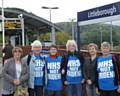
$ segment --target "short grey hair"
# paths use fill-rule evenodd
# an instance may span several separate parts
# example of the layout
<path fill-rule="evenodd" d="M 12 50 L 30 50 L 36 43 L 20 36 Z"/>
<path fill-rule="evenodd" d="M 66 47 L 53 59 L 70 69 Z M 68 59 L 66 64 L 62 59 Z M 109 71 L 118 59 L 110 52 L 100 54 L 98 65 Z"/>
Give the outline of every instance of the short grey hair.
<path fill-rule="evenodd" d="M 98 48 L 97 44 L 94 43 L 90 43 L 88 46 L 88 51 L 90 47 L 94 47 L 97 51 L 98 49 Z"/>
<path fill-rule="evenodd" d="M 35 40 L 35 42 L 34 40 L 32 44 L 31 42 L 32 50 L 34 47 L 38 47 L 42 48 L 42 44 L 39 40 Z"/>
<path fill-rule="evenodd" d="M 106 47 L 110 49 L 110 43 L 105 41 L 106 42 L 101 43 L 101 48 L 104 47 Z"/>

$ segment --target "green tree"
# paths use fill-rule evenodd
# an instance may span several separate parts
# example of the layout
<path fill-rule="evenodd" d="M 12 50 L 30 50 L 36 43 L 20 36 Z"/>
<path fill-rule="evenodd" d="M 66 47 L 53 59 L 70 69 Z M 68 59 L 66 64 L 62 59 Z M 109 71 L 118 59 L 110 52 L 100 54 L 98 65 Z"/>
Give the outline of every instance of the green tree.
<path fill-rule="evenodd" d="M 50 39 L 50 33 L 45 33 L 47 34 L 41 34 L 40 37 L 40 41 L 44 42 L 45 41 L 49 41 Z"/>
<path fill-rule="evenodd" d="M 65 45 L 68 39 L 72 39 L 71 38 L 68 34 L 67 32 L 57 32 L 56 35 L 56 44 L 59 45 Z"/>
<path fill-rule="evenodd" d="M 56 32 L 56 38 L 55 36 L 56 40 L 56 44 L 59 45 L 65 45 L 68 39 L 72 39 L 71 38 L 67 33 L 68 32 Z M 50 33 L 45 33 L 47 34 L 41 34 L 40 37 L 40 41 L 42 42 L 51 40 L 50 39 Z"/>

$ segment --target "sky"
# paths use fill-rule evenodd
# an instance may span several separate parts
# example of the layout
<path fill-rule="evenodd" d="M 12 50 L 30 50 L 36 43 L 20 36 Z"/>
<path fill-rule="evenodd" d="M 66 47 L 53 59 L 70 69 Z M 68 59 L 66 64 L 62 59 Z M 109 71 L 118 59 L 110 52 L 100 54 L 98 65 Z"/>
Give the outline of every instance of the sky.
<path fill-rule="evenodd" d="M 52 10 L 52 12 L 51 21 L 55 23 L 58 22 L 70 21 L 72 19 L 76 19 L 77 17 L 77 12 L 83 11 L 89 9 L 101 6 L 112 3 L 120 1 L 120 0 L 4 0 L 4 7 L 14 7 L 23 9 L 27 11 L 27 12 L 31 12 L 45 19 L 50 20 L 50 14 L 49 10 L 40 8 L 43 6 L 50 7 L 59 7 L 59 9 L 56 9 Z M 1 1 L 3 0 L 0 0 L 0 7 L 2 6 Z"/>

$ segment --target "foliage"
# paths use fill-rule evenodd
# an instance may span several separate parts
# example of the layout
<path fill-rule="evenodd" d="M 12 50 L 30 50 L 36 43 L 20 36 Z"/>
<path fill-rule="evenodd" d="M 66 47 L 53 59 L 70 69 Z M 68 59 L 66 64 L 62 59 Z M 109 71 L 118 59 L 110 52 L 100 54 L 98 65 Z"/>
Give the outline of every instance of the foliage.
<path fill-rule="evenodd" d="M 0 35 L 0 43 L 2 43 L 2 35 Z"/>
<path fill-rule="evenodd" d="M 111 30 L 112 30 L 112 34 L 113 44 L 114 46 L 118 46 L 120 43 L 120 26 L 116 25 L 112 25 L 112 29 L 111 28 L 111 24 L 109 23 L 101 23 L 99 24 L 93 24 L 82 26 L 80 28 L 81 45 L 85 45 L 89 43 L 93 42 L 99 45 L 100 47 L 100 43 L 104 41 L 106 41 L 110 42 L 110 34 Z M 57 25 L 64 29 L 65 30 L 67 30 L 64 32 L 69 32 L 70 36 L 71 34 L 71 23 L 69 22 L 63 22 L 61 23 L 57 23 Z M 77 34 L 77 24 L 75 21 L 74 25 L 75 29 L 75 34 Z M 102 32 L 102 36 L 101 35 Z M 102 39 L 100 38 L 102 37 Z"/>
<path fill-rule="evenodd" d="M 114 46 L 113 50 L 118 51 L 120 51 L 120 45 L 116 46 Z"/>
<path fill-rule="evenodd" d="M 49 41 L 50 39 L 50 33 L 45 33 L 47 34 L 40 34 L 40 38 L 39 36 L 40 41 L 43 41 L 41 42 L 45 41 Z"/>
<path fill-rule="evenodd" d="M 71 38 L 66 32 L 57 32 L 56 35 L 56 44 L 61 45 L 65 45 L 68 39 L 72 39 Z"/>
<path fill-rule="evenodd" d="M 70 39 L 70 36 L 65 32 L 56 32 L 56 38 L 55 36 L 56 40 L 56 44 L 59 45 L 65 45 L 68 39 Z M 45 33 L 47 34 L 41 34 L 40 37 L 40 41 L 42 42 L 51 40 L 50 39 L 50 33 Z"/>
<path fill-rule="evenodd" d="M 81 27 L 81 43 L 82 45 L 87 44 L 91 42 L 93 42 L 99 45 L 100 45 L 101 41 L 101 32 L 102 34 L 102 42 L 105 41 L 111 42 L 110 41 L 111 27 L 109 24 L 101 24 L 103 25 L 98 24 L 94 24 L 92 25 L 88 25 Z M 120 31 L 119 33 L 120 27 L 118 26 L 113 26 L 112 29 L 112 35 L 113 45 L 115 46 L 120 44 L 120 38 L 119 40 L 120 35 Z"/>

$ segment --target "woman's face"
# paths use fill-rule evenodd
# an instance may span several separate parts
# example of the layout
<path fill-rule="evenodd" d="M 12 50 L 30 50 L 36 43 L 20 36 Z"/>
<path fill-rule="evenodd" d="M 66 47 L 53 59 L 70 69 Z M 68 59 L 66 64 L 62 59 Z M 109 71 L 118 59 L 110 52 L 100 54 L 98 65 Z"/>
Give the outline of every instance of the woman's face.
<path fill-rule="evenodd" d="M 35 55 L 39 55 L 41 50 L 41 47 L 35 47 L 34 46 L 33 51 Z"/>
<path fill-rule="evenodd" d="M 18 50 L 16 49 L 13 54 L 14 58 L 16 59 L 20 59 L 22 55 L 22 51 L 20 50 Z"/>
<path fill-rule="evenodd" d="M 53 47 L 51 48 L 50 49 L 50 54 L 52 55 L 56 55 L 57 53 L 57 49 Z"/>
<path fill-rule="evenodd" d="M 101 47 L 102 54 L 104 55 L 108 55 L 110 51 L 111 50 L 107 47 Z"/>
<path fill-rule="evenodd" d="M 68 51 L 73 52 L 76 50 L 76 46 L 73 44 L 69 44 L 68 47 Z"/>

